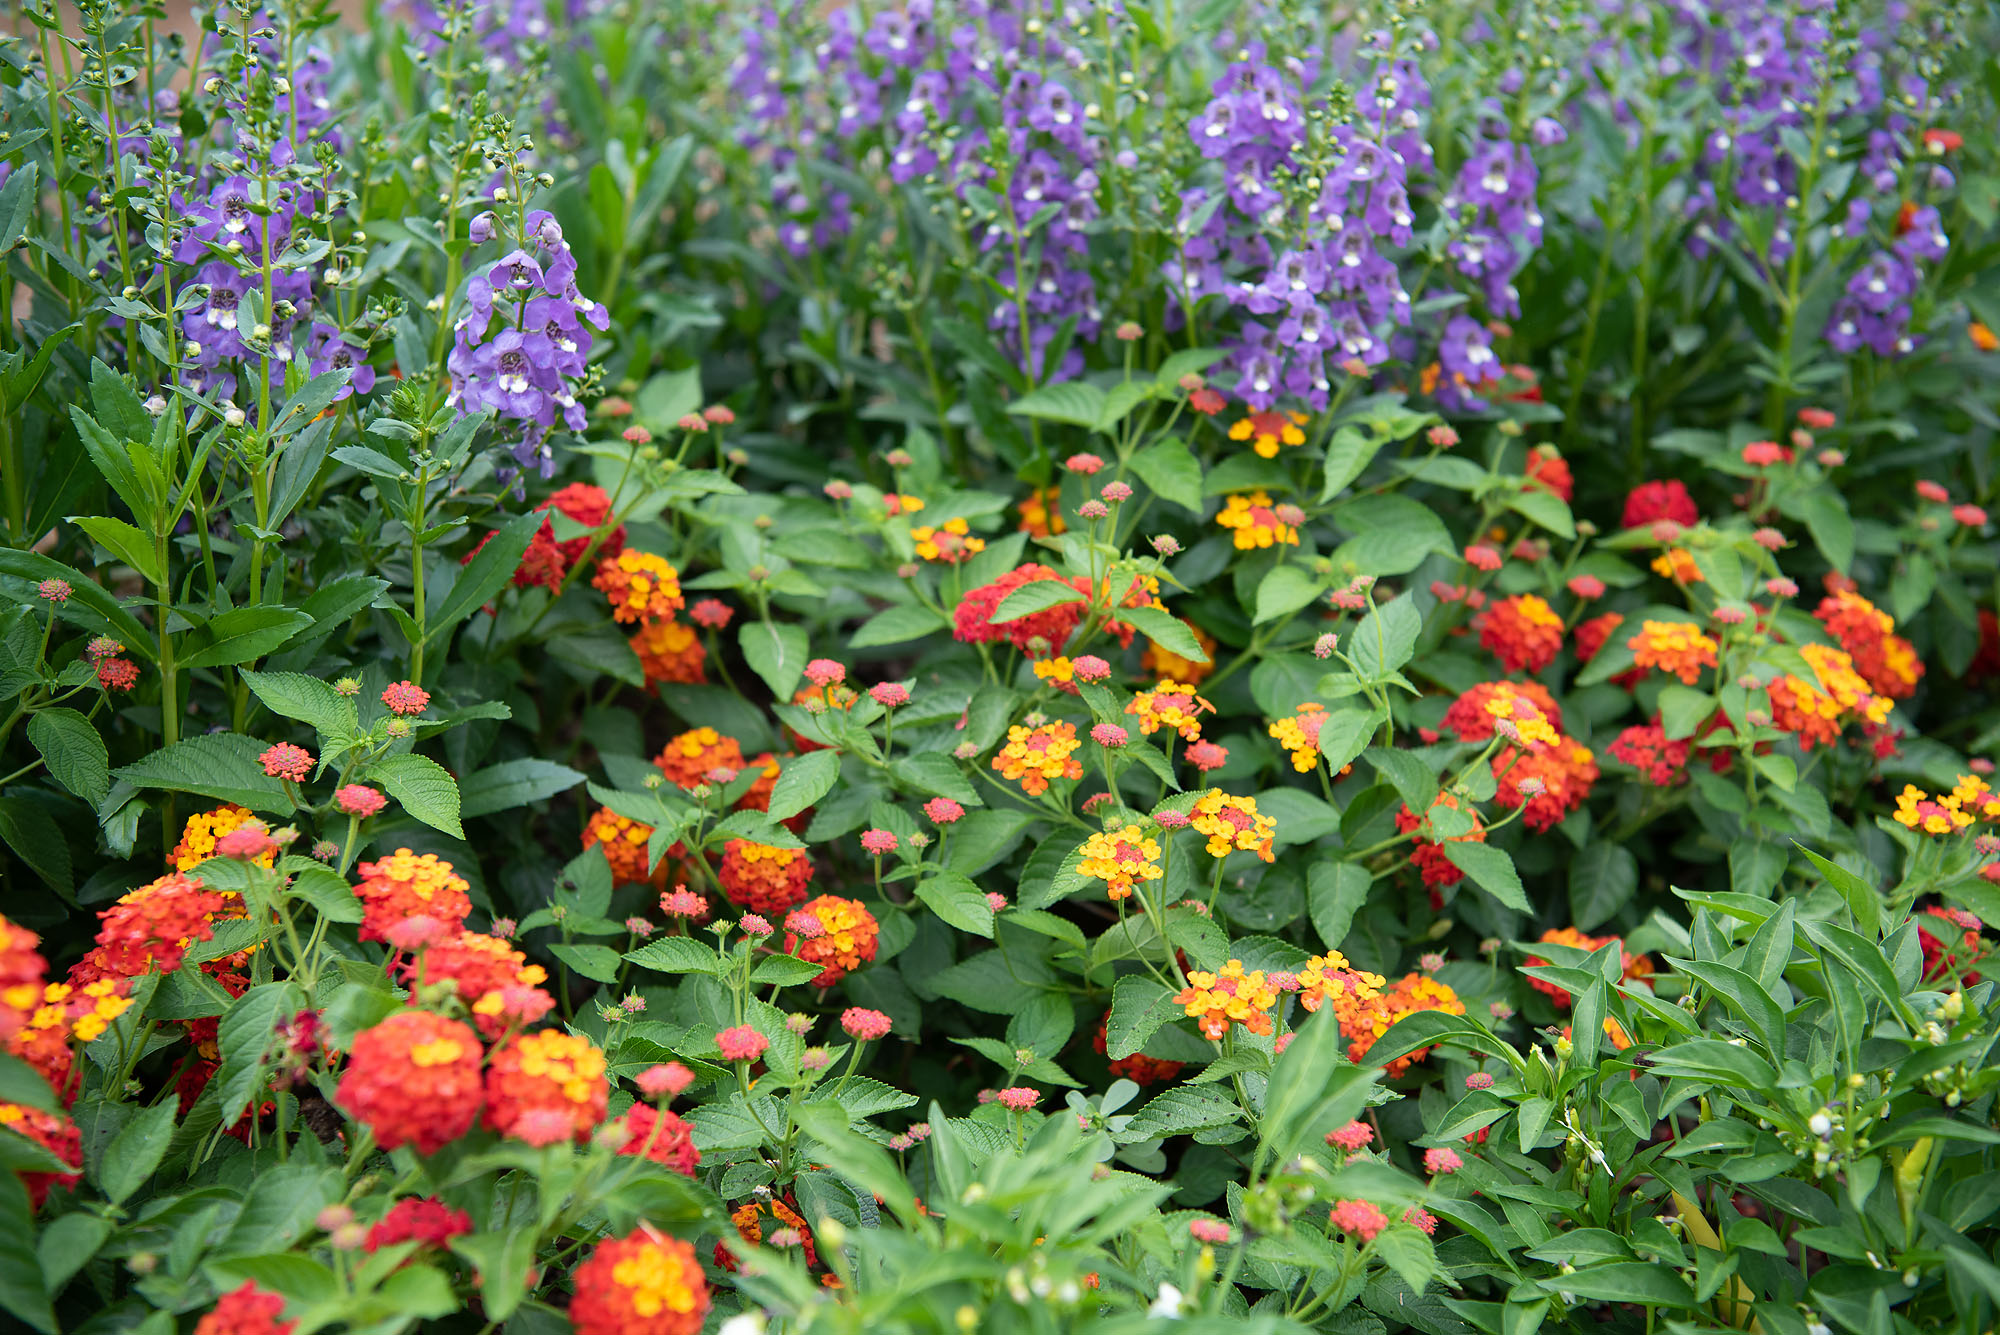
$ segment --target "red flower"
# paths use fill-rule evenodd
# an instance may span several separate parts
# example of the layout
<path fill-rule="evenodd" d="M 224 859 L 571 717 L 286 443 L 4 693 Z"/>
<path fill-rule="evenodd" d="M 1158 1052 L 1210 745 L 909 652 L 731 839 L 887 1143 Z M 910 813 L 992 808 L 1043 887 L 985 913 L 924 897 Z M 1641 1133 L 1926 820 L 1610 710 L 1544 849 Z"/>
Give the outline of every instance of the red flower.
<path fill-rule="evenodd" d="M 364 907 L 364 919 L 358 934 L 361 941 L 385 941 L 387 928 L 410 917 L 425 916 L 452 927 L 462 922 L 470 914 L 469 883 L 455 873 L 451 864 L 432 854 L 417 855 L 407 848 L 398 848 L 392 856 L 359 864 L 355 871 L 364 879 L 354 888 Z"/>
<path fill-rule="evenodd" d="M 311 753 L 291 743 L 279 743 L 265 750 L 258 759 L 265 775 L 300 782 L 306 778 L 312 767 L 314 759 Z"/>
<path fill-rule="evenodd" d="M 1649 481 L 1642 484 L 1629 493 L 1624 506 L 1622 524 L 1624 528 L 1644 527 L 1662 519 L 1670 520 L 1684 527 L 1691 527 L 1699 522 L 1700 515 L 1684 484 L 1676 479 Z"/>
<path fill-rule="evenodd" d="M 1613 758 L 1635 769 L 1654 786 L 1667 787 L 1683 781 L 1691 744 L 1688 739 L 1668 740 L 1657 718 L 1651 724 L 1627 726 L 1607 749 Z"/>
<path fill-rule="evenodd" d="M 1563 638 L 1562 620 L 1541 597 L 1531 594 L 1522 594 L 1501 600 L 1481 615 L 1479 623 L 1481 645 L 1496 655 L 1509 672 L 1539 672 L 1550 663 L 1561 649 Z"/>
<path fill-rule="evenodd" d="M 990 619 L 1007 595 L 1024 586 L 1041 581 L 1065 581 L 1050 567 L 1030 562 L 985 585 L 968 591 L 953 613 L 955 639 L 967 643 L 986 643 L 1003 638 L 1031 657 L 1047 657 L 1055 653 L 1068 638 L 1082 618 L 1087 602 L 1079 599 L 1061 603 L 997 625 Z"/>
<path fill-rule="evenodd" d="M 1568 463 L 1552 445 L 1538 445 L 1529 455 L 1523 472 L 1532 487 L 1537 487 L 1553 494 L 1566 503 L 1572 499 L 1574 492 L 1574 479 Z"/>
<path fill-rule="evenodd" d="M 180 967 L 187 946 L 213 937 L 212 919 L 234 908 L 233 916 L 241 916 L 233 897 L 208 889 L 201 879 L 178 873 L 170 873 L 123 896 L 113 907 L 101 913 L 96 947 L 77 965 L 73 978 L 137 977 L 153 970 L 169 973 Z"/>
<path fill-rule="evenodd" d="M 136 664 L 127 659 L 113 657 L 101 660 L 97 666 L 97 678 L 101 687 L 109 691 L 130 692 L 138 682 L 139 670 Z"/>
<path fill-rule="evenodd" d="M 1558 732 L 1562 727 L 1562 712 L 1550 692 L 1538 682 L 1497 681 L 1478 683 L 1457 698 L 1447 710 L 1439 724 L 1441 731 L 1453 734 L 1461 742 L 1475 743 L 1487 741 L 1493 736 L 1498 715 L 1487 706 L 1495 700 L 1525 701 Z M 1507 716 L 1519 719 L 1520 715 L 1516 710 Z"/>
<path fill-rule="evenodd" d="M 37 935 L 0 915 L 0 1043 L 5 1041 L 25 1026 L 29 1017 L 40 1003 L 47 969 L 46 960 L 35 950 L 40 941 Z"/>
<path fill-rule="evenodd" d="M 411 681 L 405 680 L 390 684 L 381 694 L 382 701 L 394 714 L 409 716 L 420 714 L 425 711 L 430 701 L 430 694 Z"/>
<path fill-rule="evenodd" d="M 1109 1064 L 1110 1073 L 1116 1078 L 1128 1079 L 1143 1087 L 1176 1079 L 1185 1065 L 1181 1062 L 1149 1057 L 1142 1053 L 1135 1053 L 1124 1058 L 1112 1060 Z M 1093 1046 L 1098 1053 L 1108 1055 L 1108 1011 L 1093 1034 Z"/>
<path fill-rule="evenodd" d="M 655 1109 L 643 1103 L 635 1103 L 621 1120 L 627 1137 L 617 1153 L 628 1156 L 642 1156 L 680 1174 L 693 1177 L 701 1155 L 692 1142 L 692 1125 L 673 1112 Z"/>
<path fill-rule="evenodd" d="M 412 1197 L 398 1201 L 382 1219 L 370 1228 L 363 1243 L 363 1250 L 370 1253 L 408 1241 L 416 1241 L 420 1247 L 444 1248 L 451 1238 L 473 1232 L 470 1214 L 449 1207 L 437 1199 Z"/>
<path fill-rule="evenodd" d="M 10 1132 L 25 1137 L 78 1171 L 69 1174 L 20 1170 L 19 1175 L 28 1192 L 31 1213 L 39 1210 L 51 1188 L 59 1185 L 67 1189 L 78 1181 L 82 1165 L 81 1137 L 78 1128 L 66 1116 L 45 1112 L 29 1106 L 0 1102 L 0 1137 Z"/>
<path fill-rule="evenodd" d="M 262 1290 L 252 1281 L 246 1280 L 240 1287 L 221 1297 L 216 1306 L 199 1320 L 194 1329 L 194 1335 L 289 1335 L 297 1321 L 279 1321 L 286 1307 L 283 1297 Z"/>
<path fill-rule="evenodd" d="M 356 1035 L 334 1102 L 374 1133 L 377 1143 L 387 1151 L 410 1143 L 421 1154 L 431 1154 L 470 1131 L 481 1105 L 481 1042 L 473 1030 L 459 1022 L 422 1010 L 402 1010 Z"/>
<path fill-rule="evenodd" d="M 602 488 L 586 483 L 573 483 L 559 490 L 537 508 L 555 511 L 593 531 L 609 520 L 612 514 L 611 498 Z M 587 533 L 558 541 L 554 539 L 552 523 L 545 521 L 537 538 L 545 538 L 556 548 L 565 566 L 572 566 L 581 559 L 589 544 L 591 534 Z M 597 549 L 599 558 L 614 558 L 622 551 L 625 541 L 625 528 L 621 525 L 608 533 Z"/>
<path fill-rule="evenodd" d="M 776 848 L 740 838 L 728 841 L 716 877 L 727 899 L 738 907 L 778 918 L 805 899 L 815 867 L 805 850 Z"/>

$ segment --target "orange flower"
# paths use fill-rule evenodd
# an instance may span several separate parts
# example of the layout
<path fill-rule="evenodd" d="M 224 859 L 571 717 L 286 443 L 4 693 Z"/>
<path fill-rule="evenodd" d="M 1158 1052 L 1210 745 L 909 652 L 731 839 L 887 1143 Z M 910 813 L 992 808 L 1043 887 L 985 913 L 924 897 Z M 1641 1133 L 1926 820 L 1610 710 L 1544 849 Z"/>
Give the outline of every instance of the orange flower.
<path fill-rule="evenodd" d="M 676 568 L 663 558 L 631 548 L 601 561 L 592 586 L 608 595 L 615 622 L 624 623 L 669 620 L 684 602 Z"/>
<path fill-rule="evenodd" d="M 1968 324 L 1968 335 L 1975 348 L 1983 352 L 1992 352 L 2000 349 L 2000 335 L 1996 335 L 1995 331 L 1981 322 L 1973 321 Z"/>
<path fill-rule="evenodd" d="M 1502 718 L 1514 720 L 1517 725 L 1529 718 L 1538 717 L 1559 733 L 1562 726 L 1561 710 L 1548 690 L 1538 682 L 1495 681 L 1478 683 L 1458 697 L 1447 710 L 1440 723 L 1440 730 L 1469 743 L 1485 742 L 1493 736 L 1497 722 Z M 1489 706 L 1498 699 L 1508 702 L 1506 712 L 1494 711 Z"/>
<path fill-rule="evenodd" d="M 30 1066 L 68 1102 L 78 1093 L 71 1080 L 76 1068 L 73 1041 L 87 1043 L 102 1035 L 132 1005 L 128 978 L 101 978 L 87 983 L 46 983 L 25 1024 L 6 1040 L 5 1050 Z"/>
<path fill-rule="evenodd" d="M 858 901 L 829 895 L 821 895 L 801 905 L 798 912 L 817 922 L 820 933 L 805 940 L 789 932 L 786 939 L 787 951 L 809 962 L 822 965 L 824 971 L 811 981 L 816 987 L 830 988 L 848 974 L 876 958 L 879 942 L 879 925 L 868 909 Z"/>
<path fill-rule="evenodd" d="M 1496 655 L 1508 672 L 1539 672 L 1550 663 L 1561 649 L 1563 637 L 1562 620 L 1541 597 L 1523 593 L 1495 603 L 1482 614 L 1479 625 L 1481 645 Z"/>
<path fill-rule="evenodd" d="M 252 1280 L 245 1280 L 241 1286 L 221 1297 L 214 1308 L 197 1322 L 193 1335 L 288 1335 L 297 1325 L 297 1321 L 279 1321 L 285 1309 L 285 1300 L 279 1295 L 262 1290 Z"/>
<path fill-rule="evenodd" d="M 1018 503 L 1016 508 L 1020 517 L 1018 528 L 1032 537 L 1041 538 L 1066 533 L 1066 523 L 1060 511 L 1060 488 L 1055 486 L 1032 488 L 1027 497 Z"/>
<path fill-rule="evenodd" d="M 1876 694 L 1892 699 L 1905 699 L 1912 695 L 1925 668 L 1909 641 L 1894 634 L 1894 620 L 1851 589 L 1839 589 L 1822 601 L 1814 613 L 1853 661 L 1857 670 Z"/>
<path fill-rule="evenodd" d="M 1704 577 L 1690 552 L 1680 548 L 1670 548 L 1651 561 L 1651 568 L 1657 574 L 1683 585 L 1704 582 Z"/>
<path fill-rule="evenodd" d="M 712 727 L 699 727 L 673 737 L 653 762 L 670 780 L 683 789 L 690 789 L 699 784 L 711 782 L 711 772 L 726 768 L 732 776 L 746 766 L 739 743 L 735 739 L 721 735 Z"/>
<path fill-rule="evenodd" d="M 1627 642 L 1639 668 L 1655 668 L 1679 678 L 1683 684 L 1694 685 L 1703 667 L 1717 667 L 1717 642 L 1702 633 L 1698 626 L 1684 622 L 1663 622 L 1648 620 L 1642 623 L 1641 631 Z"/>
<path fill-rule="evenodd" d="M 1232 495 L 1216 518 L 1217 524 L 1233 531 L 1233 546 L 1239 550 L 1265 549 L 1275 545 L 1298 545 L 1299 538 L 1296 526 L 1285 522 L 1276 515 L 1269 495 L 1261 489 L 1252 493 Z"/>
<path fill-rule="evenodd" d="M 37 935 L 0 915 L 0 1041 L 5 1041 L 25 1027 L 32 1013 L 41 1001 L 47 968 L 46 962 L 36 949 L 40 939 Z"/>
<path fill-rule="evenodd" d="M 600 846 L 610 866 L 617 884 L 644 884 L 665 885 L 671 859 L 663 858 L 657 869 L 649 867 L 649 842 L 654 828 L 621 815 L 606 807 L 601 807 L 591 817 L 582 836 L 583 849 Z"/>
<path fill-rule="evenodd" d="M 517 1036 L 494 1051 L 485 1078 L 485 1126 L 505 1136 L 539 1146 L 586 1139 L 605 1119 L 609 1089 L 604 1055 L 583 1035 L 544 1030 Z"/>
<path fill-rule="evenodd" d="M 1019 781 L 1026 794 L 1038 795 L 1048 790 L 1050 781 L 1056 779 L 1077 780 L 1084 772 L 1073 754 L 1080 746 L 1074 725 L 1066 721 L 1045 722 L 1032 713 L 1028 719 L 1033 726 L 1019 724 L 1009 727 L 1007 742 L 993 758 L 990 766 L 1006 779 Z"/>
<path fill-rule="evenodd" d="M 481 1046 L 477 1033 L 465 1025 L 425 1010 L 401 1010 L 356 1035 L 334 1103 L 372 1131 L 380 1147 L 389 1151 L 408 1143 L 427 1156 L 469 1132 L 481 1108 Z"/>
<path fill-rule="evenodd" d="M 1135 885 L 1160 880 L 1163 873 L 1158 861 L 1162 853 L 1158 841 L 1145 835 L 1138 825 L 1129 824 L 1116 832 L 1105 831 L 1092 834 L 1082 846 L 1078 869 L 1081 874 L 1102 880 L 1107 884 L 1109 898 L 1114 902 L 1130 896 Z"/>
<path fill-rule="evenodd" d="M 474 1022 L 488 1038 L 498 1038 L 510 1027 L 539 1020 L 555 1005 L 552 997 L 538 986 L 548 979 L 543 967 L 528 963 L 524 954 L 495 937 L 465 930 L 455 938 L 433 943 L 402 964 L 402 977 L 408 985 L 450 984 L 474 1016 Z"/>
<path fill-rule="evenodd" d="M 1306 441 L 1302 429 L 1308 419 L 1303 413 L 1255 412 L 1233 424 L 1228 431 L 1230 439 L 1238 441 L 1252 440 L 1254 452 L 1262 458 L 1273 459 L 1280 453 L 1280 446 L 1300 446 Z"/>
<path fill-rule="evenodd" d="M 1869 723 L 1882 724 L 1893 708 L 1893 700 L 1872 693 L 1866 680 L 1855 669 L 1853 660 L 1847 653 L 1819 644 L 1800 645 L 1800 654 L 1813 668 L 1820 687 L 1844 709 L 1862 715 Z"/>
<path fill-rule="evenodd" d="M 193 815 L 185 823 L 181 837 L 168 859 L 174 870 L 186 872 L 213 856 L 217 842 L 225 835 L 258 818 L 243 807 L 227 804 Z M 275 848 L 258 855 L 254 860 L 257 865 L 268 868 L 274 864 L 277 852 Z"/>
<path fill-rule="evenodd" d="M 806 897 L 806 888 L 814 876 L 814 865 L 804 850 L 773 847 L 745 839 L 732 839 L 726 843 L 716 877 L 726 897 L 738 907 L 772 918 L 779 917 Z"/>
<path fill-rule="evenodd" d="M 391 856 L 359 864 L 355 871 L 364 879 L 354 888 L 364 907 L 364 919 L 358 934 L 361 941 L 385 941 L 387 928 L 412 917 L 427 916 L 450 928 L 461 923 L 470 914 L 469 883 L 454 872 L 452 864 L 428 853 L 420 856 L 402 847 Z"/>
<path fill-rule="evenodd" d="M 1253 851 L 1264 862 L 1273 862 L 1274 818 L 1259 813 L 1255 797 L 1236 797 L 1217 789 L 1211 789 L 1195 802 L 1189 820 L 1196 831 L 1207 837 L 1207 853 L 1218 859 L 1226 857 L 1233 851 Z"/>
<path fill-rule="evenodd" d="M 1207 661 L 1198 663 L 1184 658 L 1149 641 L 1140 661 L 1141 671 L 1161 680 L 1171 680 L 1184 683 L 1191 689 L 1197 687 L 1216 667 L 1214 660 L 1217 643 L 1213 637 L 1197 626 L 1190 626 L 1197 643 L 1207 657 Z"/>
<path fill-rule="evenodd" d="M 1142 734 L 1149 736 L 1162 728 L 1178 733 L 1184 740 L 1193 741 L 1200 739 L 1200 714 L 1214 712 L 1214 705 L 1195 694 L 1193 687 L 1171 680 L 1162 680 L 1149 689 L 1138 691 L 1126 707 L 1125 713 L 1137 717 Z"/>
<path fill-rule="evenodd" d="M 201 879 L 173 872 L 123 895 L 112 908 L 101 912 L 96 946 L 75 969 L 75 978 L 136 977 L 155 970 L 165 974 L 179 968 L 188 945 L 213 938 L 212 922 L 220 915 L 241 916 L 236 895 L 209 890 Z"/>
<path fill-rule="evenodd" d="M 82 1166 L 81 1132 L 67 1116 L 45 1112 L 29 1106 L 0 1102 L 0 1134 L 13 1133 L 26 1138 L 78 1171 L 62 1173 L 21 1170 L 18 1175 L 27 1189 L 31 1213 L 38 1212 L 53 1186 L 69 1187 L 78 1182 Z"/>
<path fill-rule="evenodd" d="M 695 1335 L 702 1327 L 710 1305 L 708 1285 L 690 1244 L 643 1226 L 628 1235 L 600 1242 L 574 1275 L 575 1297 L 569 1306 L 569 1320 L 578 1335 Z"/>
<path fill-rule="evenodd" d="M 753 1245 L 762 1243 L 765 1237 L 764 1220 L 767 1216 L 776 1227 L 772 1232 L 789 1231 L 795 1235 L 808 1268 L 818 1267 L 819 1260 L 812 1232 L 789 1198 L 765 1197 L 744 1202 L 731 1212 L 730 1218 L 742 1240 Z M 738 1268 L 734 1253 L 719 1240 L 713 1252 L 718 1268 L 734 1273 Z"/>
<path fill-rule="evenodd" d="M 1843 710 L 1839 703 L 1800 678 L 1787 674 L 1770 683 L 1768 689 L 1774 723 L 1779 729 L 1794 734 L 1802 750 L 1810 751 L 1815 744 L 1831 744 L 1838 738 Z"/>
<path fill-rule="evenodd" d="M 672 621 L 656 621 L 643 624 L 630 641 L 630 645 L 639 660 L 647 684 L 660 682 L 702 685 L 705 681 L 704 665 L 706 653 L 694 628 Z"/>
<path fill-rule="evenodd" d="M 1431 977 L 1412 972 L 1394 984 L 1366 998 L 1354 992 L 1330 1000 L 1335 1014 L 1339 1019 L 1343 1036 L 1349 1039 L 1349 1059 L 1357 1063 L 1363 1061 L 1375 1042 L 1403 1017 L 1420 1011 L 1437 1011 L 1458 1016 L 1467 1013 L 1453 989 Z M 1428 1054 L 1429 1048 L 1423 1048 L 1394 1059 L 1384 1067 L 1386 1077 L 1394 1079 Z"/>
<path fill-rule="evenodd" d="M 1271 1013 L 1279 992 L 1262 971 L 1246 972 L 1240 960 L 1230 959 L 1219 972 L 1193 971 L 1187 975 L 1188 984 L 1174 999 L 1190 1018 L 1195 1018 L 1203 1035 L 1218 1041 L 1228 1033 L 1232 1023 L 1240 1025 L 1252 1034 L 1271 1034 L 1273 1026 Z"/>

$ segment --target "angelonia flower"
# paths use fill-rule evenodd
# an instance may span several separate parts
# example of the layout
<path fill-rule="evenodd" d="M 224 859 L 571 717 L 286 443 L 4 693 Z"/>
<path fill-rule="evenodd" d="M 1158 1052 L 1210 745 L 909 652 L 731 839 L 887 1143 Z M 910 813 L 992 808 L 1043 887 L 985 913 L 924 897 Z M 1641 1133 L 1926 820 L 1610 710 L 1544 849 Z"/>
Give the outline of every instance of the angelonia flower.
<path fill-rule="evenodd" d="M 610 318 L 605 308 L 581 293 L 576 284 L 577 263 L 553 214 L 541 209 L 526 214 L 524 230 L 514 249 L 469 279 L 465 286 L 466 311 L 453 325 L 454 341 L 446 362 L 451 384 L 449 402 L 462 412 L 489 411 L 519 434 L 510 449 L 520 468 L 535 467 L 543 478 L 554 475 L 555 463 L 549 434 L 559 424 L 572 433 L 585 429 L 587 416 L 576 395 L 587 372 L 593 327 L 605 330 Z"/>

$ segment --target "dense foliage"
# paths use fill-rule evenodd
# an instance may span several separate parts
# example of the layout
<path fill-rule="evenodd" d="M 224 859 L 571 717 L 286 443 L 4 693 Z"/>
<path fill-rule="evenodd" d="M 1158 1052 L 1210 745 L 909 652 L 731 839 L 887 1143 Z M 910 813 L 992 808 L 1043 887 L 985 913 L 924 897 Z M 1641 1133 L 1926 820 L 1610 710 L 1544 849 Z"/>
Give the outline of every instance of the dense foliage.
<path fill-rule="evenodd" d="M 0 56 L 0 1015 L 0 1311 L 31 1330 L 268 1335 L 328 1328 L 605 1335 L 1189 1329 L 1507 1335 L 1562 1330 L 1989 1331 L 2000 1314 L 2000 1016 L 1984 924 L 2000 916 L 2000 547 L 1986 508 L 2000 498 L 2000 14 L 1977 0 L 1726 0 L 1658 5 L 926 0 L 880 4 L 401 0 L 350 24 L 305 1 L 217 7 L 183 40 L 145 0 L 28 1 Z"/>

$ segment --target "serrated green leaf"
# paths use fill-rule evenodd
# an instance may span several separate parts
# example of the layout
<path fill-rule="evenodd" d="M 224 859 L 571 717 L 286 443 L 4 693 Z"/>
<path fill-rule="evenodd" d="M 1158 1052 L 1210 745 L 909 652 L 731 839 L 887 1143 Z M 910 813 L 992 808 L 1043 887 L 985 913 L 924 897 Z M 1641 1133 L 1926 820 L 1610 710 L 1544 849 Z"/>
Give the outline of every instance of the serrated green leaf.
<path fill-rule="evenodd" d="M 460 794 L 456 783 L 445 769 L 430 759 L 413 753 L 387 756 L 370 766 L 368 772 L 412 817 L 455 838 L 464 839 L 460 819 Z"/>

